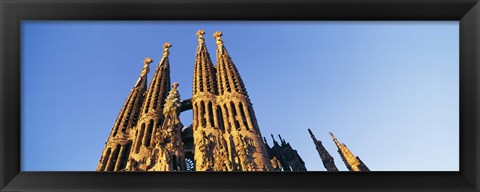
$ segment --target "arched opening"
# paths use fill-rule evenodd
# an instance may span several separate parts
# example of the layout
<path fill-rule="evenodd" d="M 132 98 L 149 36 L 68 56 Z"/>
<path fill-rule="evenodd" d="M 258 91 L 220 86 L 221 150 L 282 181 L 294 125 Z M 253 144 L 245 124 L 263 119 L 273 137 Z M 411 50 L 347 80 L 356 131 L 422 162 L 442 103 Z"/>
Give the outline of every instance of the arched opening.
<path fill-rule="evenodd" d="M 105 168 L 111 153 L 111 148 L 108 148 L 104 156 L 103 157 L 99 171 L 105 171 Z"/>
<path fill-rule="evenodd" d="M 120 146 L 121 148 L 120 144 L 117 144 L 117 145 L 114 150 L 114 151 L 111 156 L 110 158 L 108 168 L 107 166 L 107 171 L 113 171 L 119 154 Z"/>
<path fill-rule="evenodd" d="M 148 125 L 147 131 L 145 137 L 145 141 L 144 145 L 145 147 L 149 147 L 151 142 L 151 138 L 153 129 L 154 121 L 152 120 L 151 119 Z"/>
<path fill-rule="evenodd" d="M 221 106 L 217 106 L 216 114 L 217 114 L 218 127 L 222 132 L 226 131 L 224 129 L 224 126 L 222 114 Z"/>
<path fill-rule="evenodd" d="M 141 125 L 140 134 L 137 139 L 136 145 L 135 152 L 136 153 L 138 154 L 140 150 L 140 148 L 142 144 L 143 137 L 145 128 L 145 123 L 144 123 Z"/>
<path fill-rule="evenodd" d="M 245 126 L 247 130 L 251 130 L 250 129 L 248 125 L 245 113 L 243 104 L 242 103 L 241 101 L 239 104 L 239 107 L 242 118 L 243 124 Z"/>
<path fill-rule="evenodd" d="M 213 108 L 212 103 L 210 100 L 208 103 L 208 116 L 210 124 L 213 127 L 215 127 L 214 120 Z"/>
<path fill-rule="evenodd" d="M 228 133 L 230 133 L 231 130 L 230 129 L 231 126 L 229 118 L 229 111 L 226 104 L 224 104 L 223 109 L 224 110 L 226 115 L 226 120 L 225 118 L 224 124 L 228 126 L 224 127 L 226 128 Z"/>
<path fill-rule="evenodd" d="M 199 116 L 201 120 L 202 126 L 202 127 L 206 127 L 206 123 L 205 112 L 205 105 L 203 101 L 201 101 L 200 104 L 200 112 Z"/>
<path fill-rule="evenodd" d="M 182 111 L 179 116 L 180 120 L 184 126 L 187 126 L 192 124 L 194 119 L 193 118 L 193 112 L 194 114 L 193 110 L 184 110 L 186 111 Z"/>
<path fill-rule="evenodd" d="M 238 130 L 240 130 L 240 127 L 238 119 L 237 120 L 237 115 L 236 108 L 233 102 L 231 100 L 230 105 L 232 113 L 232 116 L 234 120 L 235 128 Z"/>
<path fill-rule="evenodd" d="M 121 155 L 121 163 L 119 167 L 119 170 L 125 169 L 129 156 L 132 144 L 132 140 L 131 140 L 127 141 L 127 142 L 124 147 L 123 153 Z"/>

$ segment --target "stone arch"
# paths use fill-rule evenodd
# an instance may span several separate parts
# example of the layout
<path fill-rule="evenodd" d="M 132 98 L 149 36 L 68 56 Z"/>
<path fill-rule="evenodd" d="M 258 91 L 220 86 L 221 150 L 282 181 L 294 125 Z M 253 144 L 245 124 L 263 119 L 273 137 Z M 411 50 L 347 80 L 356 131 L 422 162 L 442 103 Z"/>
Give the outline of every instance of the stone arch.
<path fill-rule="evenodd" d="M 110 157 L 110 159 L 107 166 L 107 170 L 105 171 L 114 171 L 114 169 L 119 153 L 119 149 L 120 151 L 121 145 L 119 144 L 117 144 L 113 152 Z"/>
<path fill-rule="evenodd" d="M 111 150 L 111 148 L 109 147 L 104 155 L 101 163 L 101 167 L 100 167 L 99 171 L 104 171 L 107 163 L 110 156 Z"/>
<path fill-rule="evenodd" d="M 137 141 L 135 147 L 135 153 L 137 153 L 138 154 L 140 150 L 140 148 L 142 144 L 143 137 L 145 128 L 145 123 L 142 123 L 140 131 L 140 135 L 137 137 Z"/>
<path fill-rule="evenodd" d="M 151 139 L 154 125 L 154 121 L 153 119 L 149 121 L 148 127 L 145 134 L 145 140 L 144 145 L 145 147 L 149 147 L 151 142 Z"/>
<path fill-rule="evenodd" d="M 120 160 L 121 160 L 121 164 L 120 164 L 118 169 L 121 170 L 126 168 L 126 165 L 129 157 L 132 144 L 133 143 L 132 140 L 128 140 L 126 144 L 122 147 L 124 148 L 122 153 L 120 157 L 121 157 Z"/>
<path fill-rule="evenodd" d="M 248 125 L 246 116 L 243 104 L 242 103 L 241 101 L 239 104 L 239 107 L 243 123 L 244 127 L 245 125 L 246 130 L 250 130 L 249 125 Z"/>

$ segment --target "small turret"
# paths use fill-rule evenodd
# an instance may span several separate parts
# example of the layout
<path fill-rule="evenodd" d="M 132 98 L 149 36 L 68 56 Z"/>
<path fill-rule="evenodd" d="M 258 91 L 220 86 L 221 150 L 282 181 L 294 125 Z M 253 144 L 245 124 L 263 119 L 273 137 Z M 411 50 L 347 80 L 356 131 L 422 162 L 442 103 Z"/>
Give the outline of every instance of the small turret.
<path fill-rule="evenodd" d="M 327 171 L 338 171 L 338 170 L 334 162 L 334 161 L 333 157 L 329 154 L 325 147 L 323 146 L 321 141 L 317 140 L 314 135 L 310 129 L 308 129 L 308 131 L 315 145 L 323 164 Z"/>
<path fill-rule="evenodd" d="M 349 150 L 345 144 L 339 142 L 335 136 L 330 132 L 329 133 L 336 145 L 338 149 L 338 151 L 348 169 L 351 171 L 370 171 L 366 165 L 356 156 L 354 156 L 352 152 Z"/>

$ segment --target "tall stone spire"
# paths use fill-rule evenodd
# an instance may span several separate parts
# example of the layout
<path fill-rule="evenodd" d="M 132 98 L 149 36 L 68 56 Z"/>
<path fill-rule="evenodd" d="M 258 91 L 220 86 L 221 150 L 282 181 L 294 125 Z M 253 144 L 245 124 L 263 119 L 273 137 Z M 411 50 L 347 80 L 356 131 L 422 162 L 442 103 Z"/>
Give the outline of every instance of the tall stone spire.
<path fill-rule="evenodd" d="M 222 33 L 217 31 L 213 35 L 216 40 L 217 48 L 217 69 L 218 89 L 221 95 L 227 92 L 234 92 L 245 95 L 248 97 L 246 89 L 242 79 L 236 67 L 224 45 L 222 38 L 221 40 Z"/>
<path fill-rule="evenodd" d="M 143 96 L 147 88 L 146 86 L 147 80 L 147 75 L 149 71 L 149 65 L 152 61 L 151 57 L 144 60 L 144 65 L 140 75 L 134 86 L 131 90 L 115 122 L 102 154 L 100 161 L 97 167 L 97 171 L 115 171 L 124 169 L 126 165 L 132 144 L 130 132 L 134 127 L 140 112 L 140 108 L 143 102 Z"/>
<path fill-rule="evenodd" d="M 349 171 L 370 171 L 366 165 L 360 160 L 358 156 L 354 156 L 352 152 L 349 150 L 345 144 L 339 142 L 331 132 L 329 132 L 329 133 L 336 145 L 338 149 L 338 151 Z"/>
<path fill-rule="evenodd" d="M 159 63 L 146 93 L 144 101 L 136 128 L 135 133 L 135 137 L 132 150 L 131 148 L 131 157 L 126 168 L 129 169 L 144 171 L 150 168 L 151 159 L 146 157 L 150 157 L 154 147 L 152 144 L 156 130 L 162 125 L 164 117 L 162 113 L 165 102 L 165 99 L 170 89 L 170 80 L 169 51 L 171 44 L 167 42 L 163 46 L 164 49 Z"/>
<path fill-rule="evenodd" d="M 200 93 L 207 93 L 216 94 L 217 92 L 215 73 L 215 71 L 206 46 L 205 43 L 204 36 L 205 32 L 203 30 L 199 30 L 196 34 L 198 37 L 198 44 L 196 52 L 196 56 L 194 72 L 193 89 L 193 95 Z"/>
<path fill-rule="evenodd" d="M 262 138 L 252 106 L 244 84 L 236 67 L 224 45 L 221 32 L 215 32 L 213 36 L 216 40 L 217 47 L 216 54 L 216 69 L 218 89 L 217 105 L 221 107 L 225 125 L 225 131 L 224 135 L 230 150 L 230 157 L 232 160 L 234 170 L 251 171 L 260 171 L 273 170 L 268 156 L 266 147 L 261 138 Z"/>
<path fill-rule="evenodd" d="M 199 30 L 196 34 L 198 37 L 198 43 L 194 67 L 192 104 L 194 113 L 194 120 L 193 125 L 195 153 L 195 166 L 197 171 L 228 171 L 232 170 L 231 160 L 228 155 L 228 148 L 222 134 L 224 127 L 223 119 L 221 109 L 217 104 L 216 97 L 217 92 L 215 71 L 207 49 L 205 43 L 204 34 L 206 33 L 202 30 Z"/>
<path fill-rule="evenodd" d="M 334 163 L 334 159 L 333 158 L 328 152 L 322 144 L 322 142 L 316 139 L 314 135 L 310 129 L 308 129 L 308 131 L 315 145 L 321 159 L 325 168 L 328 170 L 326 171 L 339 171 Z"/>
<path fill-rule="evenodd" d="M 170 52 L 169 49 L 172 45 L 168 42 L 163 45 L 163 49 L 164 48 L 161 59 L 157 67 L 149 87 L 145 99 L 145 101 L 142 107 L 142 114 L 153 113 L 161 113 L 163 109 L 163 106 L 165 102 L 165 99 L 170 89 L 170 70 L 169 59 L 168 57 Z"/>

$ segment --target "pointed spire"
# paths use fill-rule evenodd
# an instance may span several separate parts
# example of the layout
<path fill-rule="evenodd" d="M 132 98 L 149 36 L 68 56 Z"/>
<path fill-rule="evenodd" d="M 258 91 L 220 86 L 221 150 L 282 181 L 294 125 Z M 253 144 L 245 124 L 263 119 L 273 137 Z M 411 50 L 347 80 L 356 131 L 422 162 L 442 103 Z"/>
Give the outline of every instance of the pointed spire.
<path fill-rule="evenodd" d="M 150 111 L 161 114 L 163 109 L 163 106 L 165 102 L 165 99 L 170 89 L 170 72 L 169 61 L 168 57 L 170 52 L 168 48 L 172 47 L 171 43 L 167 42 L 162 45 L 163 49 L 162 56 L 156 69 L 145 97 L 145 101 L 142 107 L 142 112 L 145 114 Z"/>
<path fill-rule="evenodd" d="M 316 139 L 314 135 L 310 129 L 308 127 L 308 131 L 312 139 Z"/>
<path fill-rule="evenodd" d="M 236 92 L 245 95 L 248 99 L 248 95 L 243 82 L 239 73 L 234 63 L 230 57 L 227 51 L 221 38 L 222 32 L 217 31 L 212 35 L 216 39 L 217 49 L 217 55 L 216 53 L 217 65 L 216 67 L 217 71 L 217 78 L 219 94 L 222 95 L 227 92 Z"/>
<path fill-rule="evenodd" d="M 330 131 L 329 133 L 335 143 L 339 149 L 343 146 L 342 145 Z"/>
<path fill-rule="evenodd" d="M 198 30 L 196 34 L 198 37 L 198 44 L 196 54 L 196 58 L 194 66 L 193 89 L 193 95 L 202 92 L 207 92 L 215 94 L 217 93 L 216 80 L 215 75 L 215 71 L 207 49 L 203 35 L 205 34 L 204 30 Z"/>
<path fill-rule="evenodd" d="M 338 170 L 334 162 L 334 160 L 333 158 L 328 152 L 322 144 L 322 142 L 316 139 L 313 133 L 309 128 L 308 131 L 316 147 L 316 149 L 321 159 L 324 166 L 327 170 L 328 171 L 338 171 Z"/>
<path fill-rule="evenodd" d="M 271 135 L 274 145 L 278 145 L 278 144 L 273 135 L 272 133 Z"/>
<path fill-rule="evenodd" d="M 131 90 L 118 115 L 111 132 L 104 150 L 102 153 L 101 161 L 99 163 L 97 167 L 97 171 L 114 171 L 125 168 L 127 162 L 123 159 L 119 161 L 115 162 L 117 160 L 115 156 L 110 156 L 111 150 L 109 146 L 111 143 L 115 143 L 115 145 L 121 145 L 125 144 L 123 140 L 117 138 L 124 138 L 128 137 L 130 132 L 127 130 L 134 128 L 140 113 L 141 106 L 143 102 L 143 96 L 147 88 L 147 75 L 149 71 L 149 64 L 153 61 L 147 57 L 143 62 L 144 66 L 143 67 L 140 75 L 134 86 Z"/>
<path fill-rule="evenodd" d="M 370 171 L 366 165 L 361 161 L 360 161 L 358 157 L 353 154 L 347 147 L 345 144 L 339 142 L 331 132 L 329 132 L 330 135 L 337 146 L 338 150 L 339 153 L 342 158 L 342 159 L 347 167 L 350 171 Z"/>
<path fill-rule="evenodd" d="M 282 145 L 286 145 L 285 139 L 284 141 L 279 133 L 278 136 L 282 144 Z"/>
<path fill-rule="evenodd" d="M 144 65 L 141 72 L 140 76 L 136 82 L 133 88 L 132 89 L 140 87 L 146 90 L 147 75 L 149 72 L 149 64 L 153 62 L 154 61 L 150 58 L 148 57 L 144 59 L 143 63 Z"/>

